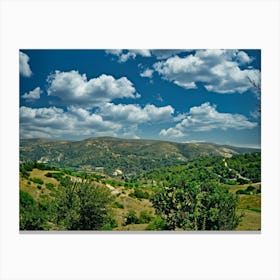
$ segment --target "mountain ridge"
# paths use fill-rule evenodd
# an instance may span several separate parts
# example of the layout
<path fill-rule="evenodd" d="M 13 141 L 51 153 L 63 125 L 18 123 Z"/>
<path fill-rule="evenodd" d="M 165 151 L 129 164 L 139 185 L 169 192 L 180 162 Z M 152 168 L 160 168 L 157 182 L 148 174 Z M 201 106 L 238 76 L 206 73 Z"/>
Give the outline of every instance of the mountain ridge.
<path fill-rule="evenodd" d="M 103 167 L 105 174 L 111 174 L 117 169 L 121 170 L 126 174 L 135 174 L 144 173 L 152 169 L 160 167 L 186 163 L 189 160 L 202 156 L 211 156 L 230 157 L 237 154 L 243 153 L 260 152 L 260 149 L 237 147 L 226 145 L 220 145 L 213 143 L 200 142 L 192 143 L 183 143 L 149 139 L 126 139 L 125 138 L 107 137 L 92 137 L 81 140 L 74 141 L 70 140 L 58 140 L 41 138 L 25 139 L 20 140 L 20 161 L 35 160 L 48 163 L 58 167 L 69 168 L 76 170 L 93 171 L 97 168 Z"/>

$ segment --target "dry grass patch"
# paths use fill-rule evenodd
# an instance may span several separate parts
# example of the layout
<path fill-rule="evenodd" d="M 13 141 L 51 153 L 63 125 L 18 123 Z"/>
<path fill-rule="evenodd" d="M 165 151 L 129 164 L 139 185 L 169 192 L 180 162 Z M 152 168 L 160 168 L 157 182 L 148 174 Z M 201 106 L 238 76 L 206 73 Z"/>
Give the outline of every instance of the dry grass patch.
<path fill-rule="evenodd" d="M 261 213 L 259 213 L 249 210 L 243 210 L 244 216 L 242 220 L 237 227 L 236 230 L 241 230 L 239 231 L 248 230 L 248 231 L 257 230 L 255 231 L 261 230 Z"/>

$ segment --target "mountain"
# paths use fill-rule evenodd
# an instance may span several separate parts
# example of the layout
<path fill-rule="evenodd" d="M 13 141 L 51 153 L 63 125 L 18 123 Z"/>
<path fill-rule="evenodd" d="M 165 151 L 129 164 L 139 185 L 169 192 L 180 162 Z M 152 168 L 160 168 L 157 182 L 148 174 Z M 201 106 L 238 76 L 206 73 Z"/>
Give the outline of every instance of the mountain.
<path fill-rule="evenodd" d="M 79 141 L 55 140 L 35 138 L 37 139 L 20 139 L 20 161 L 36 160 L 47 163 L 54 166 L 66 168 L 71 168 L 75 170 L 91 171 L 98 170 L 110 175 L 116 170 L 121 174 L 130 175 L 137 174 L 149 171 L 155 168 L 170 166 L 187 162 L 188 160 L 203 156 L 213 156 L 230 157 L 237 154 L 243 153 L 260 152 L 260 149 L 243 148 L 224 145 L 219 145 L 211 143 L 181 143 L 155 140 L 123 139 L 108 137 L 100 137 L 96 138 L 90 138 Z"/>

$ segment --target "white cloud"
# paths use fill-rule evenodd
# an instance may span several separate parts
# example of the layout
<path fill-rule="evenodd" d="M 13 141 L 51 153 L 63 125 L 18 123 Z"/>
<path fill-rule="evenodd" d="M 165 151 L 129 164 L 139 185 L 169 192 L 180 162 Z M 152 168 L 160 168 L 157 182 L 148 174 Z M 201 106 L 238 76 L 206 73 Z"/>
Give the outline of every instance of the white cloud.
<path fill-rule="evenodd" d="M 136 49 L 124 50 L 118 49 L 114 49 L 112 50 L 106 50 L 105 52 L 108 54 L 114 55 L 118 57 L 118 62 L 123 63 L 130 59 L 130 58 L 134 59 L 137 57 L 135 56 L 150 57 L 151 55 L 151 54 L 150 50 L 144 49 Z"/>
<path fill-rule="evenodd" d="M 117 104 L 117 105 L 110 103 L 105 104 L 97 110 L 97 113 L 101 115 L 104 119 L 112 121 L 126 125 L 130 124 L 151 123 L 160 123 L 170 121 L 173 119 L 174 108 L 170 105 L 162 107 L 157 107 L 153 105 L 149 104 L 142 108 L 140 105 L 134 104 Z"/>
<path fill-rule="evenodd" d="M 141 73 L 140 74 L 141 77 L 152 78 L 154 70 L 150 69 L 146 69 Z"/>
<path fill-rule="evenodd" d="M 28 63 L 30 59 L 29 56 L 24 53 L 20 51 L 19 54 L 19 70 L 21 75 L 25 77 L 30 77 L 32 74 L 32 72 Z"/>
<path fill-rule="evenodd" d="M 47 91 L 49 96 L 57 96 L 62 100 L 64 105 L 78 105 L 88 107 L 93 107 L 101 103 L 108 102 L 114 99 L 121 98 L 137 98 L 141 96 L 136 91 L 131 81 L 124 77 L 116 79 L 112 76 L 103 74 L 99 77 L 88 80 L 85 74 L 80 75 L 78 71 L 73 70 L 69 72 L 63 72 L 57 71 L 49 76 L 48 79 L 49 86 Z"/>
<path fill-rule="evenodd" d="M 174 127 L 169 128 L 161 130 L 160 135 L 167 137 L 174 138 L 179 138 L 185 136 L 190 131 L 203 132 L 210 131 L 215 129 L 219 129 L 223 130 L 232 129 L 240 130 L 245 129 L 251 129 L 257 126 L 257 122 L 250 122 L 245 116 L 238 114 L 220 113 L 216 110 L 216 106 L 211 106 L 208 102 L 198 106 L 192 107 L 181 122 L 180 122 Z"/>
<path fill-rule="evenodd" d="M 60 138 L 78 136 L 78 137 L 95 135 L 99 136 L 106 135 L 114 135 L 114 132 L 121 129 L 121 125 L 109 121 L 105 121 L 102 117 L 94 113 L 90 113 L 83 108 L 69 107 L 67 112 L 57 107 L 43 108 L 31 108 L 23 106 L 20 109 L 20 134 L 21 138 L 45 137 Z"/>
<path fill-rule="evenodd" d="M 165 59 L 175 55 L 178 54 L 185 52 L 190 52 L 193 50 L 185 49 L 154 49 L 156 50 L 151 50 L 152 55 L 156 56 L 157 59 Z"/>
<path fill-rule="evenodd" d="M 239 63 L 240 61 L 240 64 L 247 64 L 251 63 L 253 59 L 248 56 L 247 53 L 243 52 L 245 51 L 240 51 L 235 55 L 237 55 L 237 59 Z"/>
<path fill-rule="evenodd" d="M 187 135 L 183 133 L 183 132 L 176 128 L 167 128 L 169 129 L 164 129 L 160 131 L 160 135 L 168 138 L 181 138 Z"/>
<path fill-rule="evenodd" d="M 27 99 L 28 101 L 35 100 L 40 98 L 40 95 L 42 92 L 40 88 L 41 87 L 36 87 L 36 88 L 28 93 L 24 93 L 22 96 L 23 99 Z"/>
<path fill-rule="evenodd" d="M 158 107 L 149 104 L 142 108 L 140 105 L 130 104 L 125 105 L 121 104 L 116 105 L 111 103 L 107 103 L 100 107 L 95 112 L 91 112 L 87 109 L 75 106 L 69 106 L 66 111 L 60 108 L 55 107 L 45 108 L 32 108 L 24 106 L 20 107 L 20 132 L 21 138 L 45 137 L 60 138 L 72 138 L 76 136 L 78 138 L 94 136 L 103 136 L 107 135 L 137 138 L 138 125 L 145 123 L 159 123 L 172 121 L 174 110 L 171 106 Z"/>
<path fill-rule="evenodd" d="M 138 56 L 146 57 L 150 57 L 153 56 L 160 60 L 161 59 L 166 59 L 177 54 L 179 54 L 185 52 L 190 52 L 193 50 L 185 49 L 156 49 L 152 50 L 144 49 L 130 49 L 126 50 L 120 49 L 113 49 L 109 50 L 105 50 L 106 54 L 110 54 L 118 57 L 118 62 L 123 63 L 129 60 L 130 59 L 134 59 Z"/>
<path fill-rule="evenodd" d="M 203 83 L 205 88 L 209 91 L 220 93 L 236 93 L 234 92 L 242 93 L 248 90 L 252 87 L 248 79 L 248 76 L 254 76 L 258 81 L 260 78 L 260 71 L 255 69 L 240 69 L 240 67 L 238 66 L 250 63 L 252 59 L 243 51 L 231 50 L 198 50 L 193 54 L 188 55 L 182 58 L 177 56 L 178 55 L 169 58 L 165 61 L 160 61 L 154 64 L 154 69 L 165 79 L 175 83 L 177 85 L 188 89 L 197 87 L 197 82 Z"/>

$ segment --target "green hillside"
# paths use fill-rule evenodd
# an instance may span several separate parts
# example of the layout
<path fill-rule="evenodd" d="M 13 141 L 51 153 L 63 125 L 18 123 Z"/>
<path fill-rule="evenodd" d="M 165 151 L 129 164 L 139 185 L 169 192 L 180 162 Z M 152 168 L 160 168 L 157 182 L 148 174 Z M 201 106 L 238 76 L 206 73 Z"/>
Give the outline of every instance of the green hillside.
<path fill-rule="evenodd" d="M 20 230 L 152 230 L 261 230 L 261 157 L 260 153 L 241 154 L 226 158 L 209 156 L 199 157 L 182 164 L 154 169 L 144 173 L 129 177 L 119 176 L 112 177 L 98 172 L 80 172 L 67 168 L 59 168 L 43 163 L 32 161 L 20 164 Z"/>
<path fill-rule="evenodd" d="M 42 139 L 25 139 L 20 140 L 20 159 L 22 163 L 29 160 L 37 160 L 61 168 L 71 168 L 75 170 L 91 172 L 89 171 L 101 170 L 108 175 L 114 174 L 115 170 L 120 170 L 126 176 L 136 175 L 159 168 L 169 166 L 185 163 L 189 160 L 202 156 L 214 156 L 229 157 L 241 153 L 259 151 L 254 149 L 224 146 L 208 143 L 181 143 L 151 140 L 137 140 L 121 139 L 109 137 L 103 137 L 99 138 L 91 138 L 80 141 L 65 141 Z"/>

